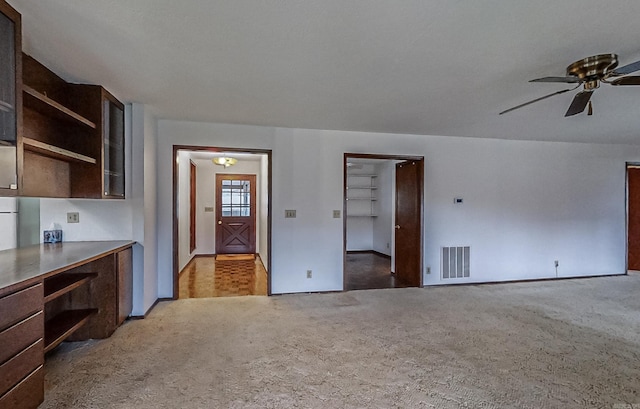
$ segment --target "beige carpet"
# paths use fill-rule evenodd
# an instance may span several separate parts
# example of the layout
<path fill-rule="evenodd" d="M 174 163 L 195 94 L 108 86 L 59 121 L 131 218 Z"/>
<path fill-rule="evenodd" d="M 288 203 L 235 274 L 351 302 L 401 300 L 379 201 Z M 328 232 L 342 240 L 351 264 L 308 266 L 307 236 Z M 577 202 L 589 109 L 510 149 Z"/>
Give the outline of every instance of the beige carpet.
<path fill-rule="evenodd" d="M 640 275 L 618 277 L 499 285 L 357 291 L 345 293 L 182 300 L 160 304 L 146 320 L 126 322 L 110 339 L 63 345 L 46 359 L 47 387 L 44 408 L 496 408 L 630 408 L 640 404 Z"/>

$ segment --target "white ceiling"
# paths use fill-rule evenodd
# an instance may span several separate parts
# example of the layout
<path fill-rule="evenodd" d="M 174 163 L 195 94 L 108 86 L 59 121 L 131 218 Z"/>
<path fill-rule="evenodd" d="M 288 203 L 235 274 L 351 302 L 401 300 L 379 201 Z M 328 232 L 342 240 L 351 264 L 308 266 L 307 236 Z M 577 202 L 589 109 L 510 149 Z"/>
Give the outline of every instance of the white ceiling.
<path fill-rule="evenodd" d="M 521 1 L 506 0 L 446 1 L 422 0 L 333 0 L 311 1 L 287 0 L 46 0 L 7 0 L 23 14 L 24 49 L 68 80 L 102 84 L 124 101 L 149 104 L 160 118 L 305 128 L 541 140 L 614 143 L 640 143 L 640 87 L 602 87 L 594 94 L 594 116 L 563 117 L 574 93 L 564 94 L 503 116 L 496 114 L 507 108 L 565 87 L 560 84 L 530 84 L 527 80 L 548 75 L 563 75 L 566 65 L 576 60 L 599 53 L 619 53 L 622 65 L 640 59 L 637 22 L 640 11 L 639 0 L 555 0 Z"/>

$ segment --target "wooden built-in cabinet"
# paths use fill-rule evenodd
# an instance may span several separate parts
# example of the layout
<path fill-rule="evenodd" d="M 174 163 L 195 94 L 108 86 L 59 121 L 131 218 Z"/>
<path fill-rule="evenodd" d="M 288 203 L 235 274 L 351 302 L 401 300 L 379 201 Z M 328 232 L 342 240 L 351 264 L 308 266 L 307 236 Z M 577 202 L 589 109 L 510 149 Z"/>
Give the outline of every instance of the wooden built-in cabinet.
<path fill-rule="evenodd" d="M 24 166 L 21 195 L 43 197 L 89 198 L 124 198 L 124 106 L 101 86 L 68 83 L 30 56 L 23 54 L 23 96 L 24 100 L 22 141 Z"/>
<path fill-rule="evenodd" d="M 132 307 L 132 256 L 131 244 L 123 243 L 96 242 L 92 243 L 69 243 L 35 246 L 29 248 L 0 251 L 0 267 L 16 276 L 31 274 L 31 278 L 0 288 L 0 408 L 36 408 L 44 399 L 44 355 L 64 341 L 84 340 L 109 337 L 130 314 Z M 29 262 L 26 271 L 31 265 L 50 266 L 55 270 L 38 276 L 36 272 L 21 272 L 23 268 L 17 260 L 30 260 L 38 257 L 37 263 Z M 82 255 L 85 251 L 90 257 L 84 261 Z M 65 260 L 77 260 L 66 266 Z"/>
<path fill-rule="evenodd" d="M 0 296 L 0 346 L 0 404 L 0 408 L 35 408 L 42 402 L 44 395 L 43 377 L 44 351 L 43 329 L 44 325 L 43 302 L 43 286 L 40 282 L 7 293 Z"/>
<path fill-rule="evenodd" d="M 101 86 L 68 83 L 36 60 L 21 51 L 21 16 L 4 0 L 0 0 L 0 196 L 17 196 L 79 198 L 125 198 L 124 131 L 124 105 Z"/>

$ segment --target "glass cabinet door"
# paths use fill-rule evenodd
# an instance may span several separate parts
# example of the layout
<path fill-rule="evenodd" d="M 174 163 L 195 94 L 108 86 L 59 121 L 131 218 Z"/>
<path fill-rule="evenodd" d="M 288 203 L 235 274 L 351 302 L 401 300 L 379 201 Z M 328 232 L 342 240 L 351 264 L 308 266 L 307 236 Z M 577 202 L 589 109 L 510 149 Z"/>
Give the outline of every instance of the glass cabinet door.
<path fill-rule="evenodd" d="M 16 148 L 17 128 L 16 123 L 17 119 L 16 110 L 16 49 L 15 32 L 16 26 L 13 20 L 0 12 L 0 188 L 17 189 L 17 175 Z"/>
<path fill-rule="evenodd" d="M 125 194 L 124 149 L 124 112 L 123 108 L 109 99 L 104 99 L 104 155 L 103 159 L 104 169 L 104 196 L 123 198 Z"/>

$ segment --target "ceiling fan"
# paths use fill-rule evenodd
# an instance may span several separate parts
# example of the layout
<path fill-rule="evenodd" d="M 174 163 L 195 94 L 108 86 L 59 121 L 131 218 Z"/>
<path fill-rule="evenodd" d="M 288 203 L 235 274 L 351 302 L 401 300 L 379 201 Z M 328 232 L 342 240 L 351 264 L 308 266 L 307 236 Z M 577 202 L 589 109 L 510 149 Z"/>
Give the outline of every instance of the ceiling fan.
<path fill-rule="evenodd" d="M 572 91 L 583 85 L 583 90 L 576 94 L 565 115 L 567 117 L 581 113 L 589 106 L 588 115 L 592 115 L 591 95 L 603 83 L 616 86 L 629 85 L 640 85 L 640 76 L 627 76 L 632 73 L 640 70 L 640 60 L 617 69 L 619 57 L 615 54 L 602 54 L 585 58 L 575 62 L 568 66 L 564 77 L 546 77 L 535 79 L 528 82 L 544 82 L 577 84 L 576 87 L 555 92 L 527 102 L 503 111 L 501 115 L 551 97 L 557 95 Z"/>

